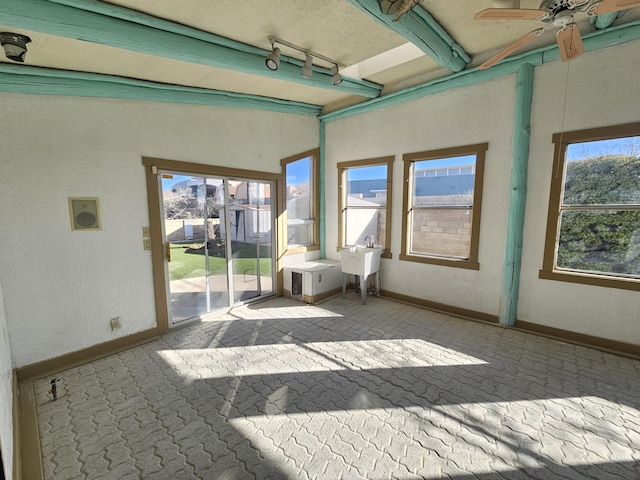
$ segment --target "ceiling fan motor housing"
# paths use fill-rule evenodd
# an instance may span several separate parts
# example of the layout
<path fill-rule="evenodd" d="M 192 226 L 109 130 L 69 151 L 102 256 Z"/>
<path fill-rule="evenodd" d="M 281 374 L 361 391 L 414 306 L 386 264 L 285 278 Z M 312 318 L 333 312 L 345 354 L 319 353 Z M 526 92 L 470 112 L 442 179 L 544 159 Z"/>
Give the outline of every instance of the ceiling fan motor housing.
<path fill-rule="evenodd" d="M 563 28 L 573 21 L 573 12 L 569 10 L 564 10 L 556 13 L 553 18 L 553 24 L 558 27 L 562 27 Z"/>
<path fill-rule="evenodd" d="M 557 18 L 561 18 L 569 16 L 573 14 L 573 10 L 586 4 L 591 0 L 543 0 L 538 9 L 548 11 L 548 16 L 540 20 L 547 22 L 553 21 Z M 569 22 L 562 20 L 559 25 L 564 25 Z"/>

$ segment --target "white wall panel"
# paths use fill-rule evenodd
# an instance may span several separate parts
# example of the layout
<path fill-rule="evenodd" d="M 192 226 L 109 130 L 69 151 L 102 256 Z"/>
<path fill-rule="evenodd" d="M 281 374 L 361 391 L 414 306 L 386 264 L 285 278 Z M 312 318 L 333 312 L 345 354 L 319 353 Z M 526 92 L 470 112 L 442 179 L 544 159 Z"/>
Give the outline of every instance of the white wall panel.
<path fill-rule="evenodd" d="M 0 124 L 3 134 L 2 146 L 0 208 L 0 280 L 4 287 L 7 323 L 10 336 L 14 367 L 20 367 L 155 327 L 155 313 L 150 252 L 142 249 L 142 226 L 149 226 L 145 176 L 140 157 L 145 156 L 280 173 L 280 159 L 318 146 L 318 124 L 316 118 L 252 110 L 95 99 L 2 94 L 0 98 L 3 109 Z M 67 202 L 69 196 L 100 197 L 102 231 L 71 231 Z M 120 317 L 123 328 L 111 332 L 109 318 Z M 5 135 L 10 126 L 16 135 Z"/>
<path fill-rule="evenodd" d="M 494 315 L 498 314 L 508 199 L 512 142 L 515 74 L 482 84 L 453 90 L 376 111 L 327 123 L 326 185 L 327 205 L 327 256 L 337 259 L 337 220 L 337 162 L 395 155 L 394 170 L 391 250 L 393 259 L 382 259 L 381 270 L 383 289 L 448 305 L 475 310 Z M 403 174 L 402 154 L 406 153 L 440 149 L 485 142 L 489 144 L 486 154 L 481 234 L 479 248 L 480 271 L 423 264 L 398 260 L 401 244 L 401 221 Z"/>
<path fill-rule="evenodd" d="M 640 85 L 636 66 L 640 64 L 640 42 L 632 43 L 588 53 L 568 63 L 554 62 L 536 68 L 535 75 L 527 207 L 526 211 L 520 298 L 518 308 L 518 318 L 524 321 L 624 342 L 640 344 L 640 314 L 638 292 L 539 279 L 538 274 L 542 264 L 553 156 L 552 134 L 556 133 L 609 126 L 640 121 Z"/>
<path fill-rule="evenodd" d="M 508 210 L 513 127 L 515 74 L 481 84 L 454 89 L 407 103 L 327 123 L 327 257 L 337 258 L 337 162 L 395 154 L 393 196 L 391 260 L 382 260 L 382 287 L 387 290 L 435 302 L 499 316 Z M 539 279 L 538 275 L 542 262 L 553 154 L 552 134 L 559 132 L 601 127 L 640 121 L 640 84 L 635 66 L 640 64 L 639 42 L 628 44 L 585 54 L 570 63 L 554 62 L 535 68 L 527 200 L 520 290 L 517 318 L 523 321 L 618 341 L 640 344 L 638 292 Z M 480 270 L 474 271 L 400 261 L 402 200 L 402 153 L 444 148 L 488 141 L 486 161 L 479 258 Z"/>

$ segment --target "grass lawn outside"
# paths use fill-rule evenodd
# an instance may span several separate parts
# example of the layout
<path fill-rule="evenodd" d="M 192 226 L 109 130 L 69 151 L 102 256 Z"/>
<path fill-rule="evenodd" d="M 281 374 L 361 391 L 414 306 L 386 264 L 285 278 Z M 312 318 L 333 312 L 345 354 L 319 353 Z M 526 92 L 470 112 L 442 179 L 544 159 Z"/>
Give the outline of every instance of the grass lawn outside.
<path fill-rule="evenodd" d="M 170 281 L 191 278 L 203 277 L 206 273 L 203 243 L 176 244 L 172 243 L 170 247 L 171 257 L 169 264 Z M 233 264 L 234 274 L 257 274 L 256 245 L 234 242 L 231 249 L 234 253 Z M 211 275 L 217 275 L 226 274 L 227 268 L 224 246 L 209 250 L 209 270 Z M 271 275 L 272 261 L 269 246 L 262 245 L 260 253 L 267 258 L 260 258 L 260 269 L 262 275 Z"/>

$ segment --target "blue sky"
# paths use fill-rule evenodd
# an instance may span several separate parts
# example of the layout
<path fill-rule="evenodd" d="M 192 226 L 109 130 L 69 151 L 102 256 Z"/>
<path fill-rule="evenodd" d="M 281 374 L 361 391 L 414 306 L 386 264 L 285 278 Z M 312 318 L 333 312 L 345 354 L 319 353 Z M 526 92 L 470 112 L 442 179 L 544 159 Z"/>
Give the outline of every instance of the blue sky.
<path fill-rule="evenodd" d="M 348 181 L 361 180 L 366 180 L 386 178 L 387 169 L 387 165 L 376 165 L 378 166 L 373 166 L 357 168 L 349 168 L 347 171 Z"/>
<path fill-rule="evenodd" d="M 311 157 L 306 157 L 306 158 L 287 164 L 286 169 L 286 181 L 287 185 L 295 186 L 309 183 L 310 169 L 310 161 Z"/>
<path fill-rule="evenodd" d="M 467 155 L 465 156 L 459 156 L 457 157 L 428 160 L 416 162 L 415 167 L 416 170 L 439 168 L 452 167 L 459 166 L 474 165 L 476 160 L 476 155 Z"/>
<path fill-rule="evenodd" d="M 567 160 L 576 160 L 604 155 L 617 154 L 629 154 L 634 153 L 633 148 L 635 145 L 635 154 L 638 155 L 640 148 L 640 136 L 626 138 L 569 144 L 567 148 Z"/>
<path fill-rule="evenodd" d="M 191 175 L 187 176 L 183 175 L 171 174 L 163 174 L 162 181 L 162 190 L 165 191 L 170 190 L 175 184 L 186 180 L 190 180 L 192 177 Z M 171 175 L 174 177 L 170 179 L 164 177 L 164 175 Z"/>

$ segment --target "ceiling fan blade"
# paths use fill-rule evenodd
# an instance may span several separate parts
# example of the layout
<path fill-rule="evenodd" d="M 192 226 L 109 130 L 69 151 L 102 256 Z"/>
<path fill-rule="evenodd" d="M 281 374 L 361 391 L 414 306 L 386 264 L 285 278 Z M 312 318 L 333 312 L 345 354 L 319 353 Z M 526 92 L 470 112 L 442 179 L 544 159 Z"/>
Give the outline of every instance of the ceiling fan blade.
<path fill-rule="evenodd" d="M 593 5 L 589 8 L 588 12 L 593 15 L 604 14 L 636 7 L 640 7 L 640 0 L 602 0 L 602 1 Z"/>
<path fill-rule="evenodd" d="M 477 13 L 474 17 L 476 19 L 499 19 L 528 20 L 536 20 L 544 18 L 547 14 L 546 10 L 532 9 L 495 8 L 488 8 Z"/>
<path fill-rule="evenodd" d="M 566 26 L 568 27 L 559 30 L 556 35 L 561 59 L 564 62 L 569 61 L 584 53 L 584 46 L 577 26 L 574 22 Z"/>
<path fill-rule="evenodd" d="M 487 69 L 489 68 L 521 47 L 527 43 L 528 43 L 543 33 L 544 29 L 540 28 L 531 32 L 517 40 L 513 43 L 508 46 L 486 61 L 478 67 L 481 70 Z"/>

